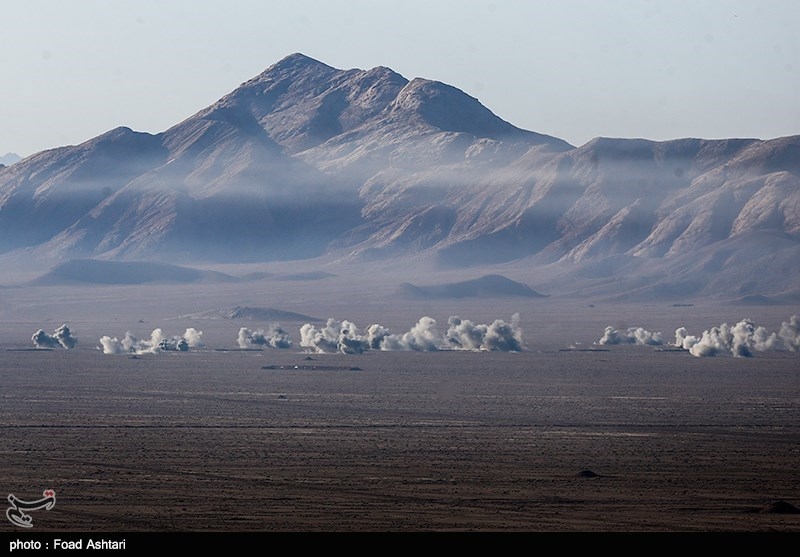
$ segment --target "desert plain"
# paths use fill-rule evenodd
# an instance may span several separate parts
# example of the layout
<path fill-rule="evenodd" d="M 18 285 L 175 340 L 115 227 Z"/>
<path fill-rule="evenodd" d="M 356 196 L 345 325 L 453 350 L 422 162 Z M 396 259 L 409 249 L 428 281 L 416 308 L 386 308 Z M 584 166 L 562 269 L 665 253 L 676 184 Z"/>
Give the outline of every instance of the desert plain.
<path fill-rule="evenodd" d="M 711 327 L 748 318 L 773 331 L 800 309 L 778 305 L 733 305 L 717 301 L 612 303 L 555 296 L 527 299 L 504 296 L 463 299 L 407 300 L 393 295 L 397 280 L 370 281 L 363 274 L 331 276 L 321 280 L 261 280 L 229 284 L 5 286 L 0 290 L 0 489 L 22 500 L 40 499 L 45 488 L 55 491 L 54 507 L 29 511 L 37 532 L 800 532 L 800 429 L 800 352 L 767 350 L 748 357 L 697 357 L 669 345 L 678 326 L 697 334 Z M 279 323 L 292 337 L 292 348 L 238 347 L 238 330 L 266 328 L 270 323 L 209 316 L 208 310 L 236 307 L 276 308 L 314 317 L 318 326 L 328 318 L 347 319 L 361 327 L 377 322 L 400 334 L 428 315 L 444 330 L 450 315 L 486 324 L 518 314 L 524 350 L 366 351 L 360 354 L 318 353 L 300 346 L 300 321 Z M 189 327 L 202 332 L 203 344 L 184 351 L 108 354 L 101 349 L 102 336 L 148 338 L 155 328 L 178 336 Z M 665 343 L 659 346 L 597 344 L 606 326 L 661 331 Z M 50 331 L 67 322 L 78 342 L 74 348 L 36 348 L 30 338 L 39 329 Z M 23 530 L 6 519 L 0 531 L 18 533 Z"/>

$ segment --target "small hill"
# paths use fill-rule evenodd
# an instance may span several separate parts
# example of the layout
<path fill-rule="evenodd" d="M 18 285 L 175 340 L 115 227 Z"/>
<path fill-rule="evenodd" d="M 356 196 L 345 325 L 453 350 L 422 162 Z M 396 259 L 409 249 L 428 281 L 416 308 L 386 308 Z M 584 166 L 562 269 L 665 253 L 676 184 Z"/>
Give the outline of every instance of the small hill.
<path fill-rule="evenodd" d="M 416 298 L 437 298 L 441 299 L 454 298 L 513 296 L 534 298 L 535 297 L 546 297 L 546 295 L 539 293 L 523 283 L 517 282 L 500 275 L 486 275 L 479 278 L 465 281 L 425 286 L 419 286 L 408 283 L 400 284 L 399 293 L 404 296 Z"/>
<path fill-rule="evenodd" d="M 287 274 L 274 276 L 276 280 L 297 281 L 310 281 L 321 280 L 337 276 L 333 274 L 321 271 L 313 271 L 309 272 L 289 273 Z"/>
<path fill-rule="evenodd" d="M 55 267 L 44 275 L 31 282 L 36 285 L 58 285 L 79 283 L 116 285 L 172 282 L 173 283 L 222 282 L 239 280 L 224 273 L 200 270 L 192 268 L 153 262 L 125 262 L 88 260 L 71 260 Z"/>
<path fill-rule="evenodd" d="M 271 308 L 244 306 L 235 306 L 228 309 L 217 309 L 209 310 L 179 317 L 179 318 L 202 319 L 225 319 L 269 322 L 284 321 L 296 321 L 309 322 L 322 321 L 321 319 L 302 314 Z"/>

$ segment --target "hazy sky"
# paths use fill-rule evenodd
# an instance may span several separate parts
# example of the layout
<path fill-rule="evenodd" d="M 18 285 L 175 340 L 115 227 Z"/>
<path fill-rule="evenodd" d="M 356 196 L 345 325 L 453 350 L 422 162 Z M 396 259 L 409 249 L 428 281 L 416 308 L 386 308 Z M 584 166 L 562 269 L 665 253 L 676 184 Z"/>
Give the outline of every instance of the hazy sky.
<path fill-rule="evenodd" d="M 598 136 L 654 139 L 748 137 L 767 139 L 800 133 L 800 2 L 792 0 L 296 0 L 285 2 L 254 0 L 2 0 L 0 54 L 3 87 L 0 108 L 0 156 L 10 151 L 26 156 L 45 149 L 82 142 L 120 125 L 156 134 L 199 111 L 289 54 L 299 52 L 339 69 L 387 66 L 409 79 L 422 77 L 448 83 L 475 97 L 498 116 L 522 128 L 558 137 L 578 146 Z"/>

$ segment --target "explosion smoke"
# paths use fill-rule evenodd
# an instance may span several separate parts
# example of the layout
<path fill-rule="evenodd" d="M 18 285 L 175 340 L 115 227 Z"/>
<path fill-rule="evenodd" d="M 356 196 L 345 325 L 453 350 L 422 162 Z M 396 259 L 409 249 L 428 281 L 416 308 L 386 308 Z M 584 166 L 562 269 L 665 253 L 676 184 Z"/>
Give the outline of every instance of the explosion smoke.
<path fill-rule="evenodd" d="M 753 320 L 745 318 L 733 326 L 724 323 L 703 332 L 701 336 L 688 335 L 684 326 L 676 329 L 674 346 L 687 350 L 695 357 L 709 357 L 728 353 L 736 357 L 752 357 L 754 352 L 775 351 L 800 351 L 800 317 L 793 315 L 788 322 L 784 320 L 778 332 L 769 332 L 765 327 L 757 325 Z"/>
<path fill-rule="evenodd" d="M 596 342 L 596 344 L 605 345 L 633 344 L 638 345 L 660 345 L 663 343 L 660 332 L 651 332 L 641 327 L 634 327 L 628 328 L 626 332 L 621 333 L 612 326 L 606 326 L 603 337 Z"/>
<path fill-rule="evenodd" d="M 72 334 L 67 324 L 63 324 L 55 330 L 53 335 L 49 335 L 42 329 L 40 329 L 32 335 L 31 339 L 37 348 L 51 348 L 60 346 L 69 349 L 74 348 L 77 344 L 77 339 Z"/>
<path fill-rule="evenodd" d="M 462 320 L 457 316 L 451 316 L 448 320 L 449 327 L 445 335 L 445 339 L 449 346 L 455 349 L 498 351 L 522 351 L 521 329 L 519 327 L 519 314 L 513 314 L 511 324 L 496 319 L 491 325 L 475 324 L 468 320 Z"/>
<path fill-rule="evenodd" d="M 246 327 L 240 328 L 237 340 L 239 347 L 244 349 L 251 345 L 264 346 L 268 346 L 276 348 L 289 348 L 293 345 L 289 338 L 289 334 L 278 325 L 271 325 L 266 333 L 263 329 L 254 331 Z"/>
<path fill-rule="evenodd" d="M 330 317 L 323 328 L 318 328 L 310 324 L 303 325 L 300 330 L 301 338 L 301 346 L 311 349 L 318 353 L 340 353 L 351 354 L 362 353 L 368 350 L 392 351 L 396 350 L 415 351 L 466 350 L 522 351 L 522 334 L 519 325 L 519 315 L 515 313 L 510 324 L 498 319 L 490 325 L 472 323 L 457 316 L 451 316 L 448 320 L 448 330 L 443 336 L 438 333 L 435 320 L 427 316 L 421 317 L 412 328 L 401 335 L 393 334 L 385 327 L 379 324 L 373 324 L 366 328 L 366 334 L 362 334 L 356 324 L 349 321 L 339 321 Z"/>
<path fill-rule="evenodd" d="M 166 337 L 161 328 L 155 328 L 147 341 L 138 339 L 128 330 L 121 341 L 115 337 L 104 336 L 99 339 L 104 354 L 115 354 L 132 353 L 136 354 L 151 353 L 157 353 L 163 351 L 187 351 L 192 347 L 203 347 L 202 337 L 203 333 L 193 328 L 187 328 L 183 336 Z"/>

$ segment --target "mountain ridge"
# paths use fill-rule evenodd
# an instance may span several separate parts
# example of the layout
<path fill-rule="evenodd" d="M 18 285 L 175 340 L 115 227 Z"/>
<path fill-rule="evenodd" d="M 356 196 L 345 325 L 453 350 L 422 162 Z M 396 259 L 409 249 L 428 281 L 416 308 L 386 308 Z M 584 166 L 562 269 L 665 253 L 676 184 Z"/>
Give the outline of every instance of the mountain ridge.
<path fill-rule="evenodd" d="M 800 244 L 800 135 L 766 140 L 750 138 L 652 140 L 598 137 L 577 148 L 560 139 L 515 127 L 454 86 L 420 77 L 408 79 L 386 67 L 340 70 L 296 52 L 280 60 L 207 107 L 156 135 L 119 127 L 77 145 L 43 151 L 0 169 L 0 258 L 25 253 L 38 260 L 55 262 L 73 259 L 156 261 L 190 264 L 307 260 L 325 256 L 341 262 L 423 256 L 442 269 L 496 266 L 523 260 L 533 274 L 573 267 L 590 274 L 607 265 L 611 274 L 622 260 L 631 272 L 660 268 L 649 279 L 665 285 L 677 262 L 695 255 L 709 261 L 703 266 L 686 265 L 697 291 L 724 288 L 717 270 L 740 278 L 756 259 L 769 269 L 780 262 L 771 279 L 750 280 L 753 292 L 729 282 L 723 285 L 739 297 L 797 292 L 800 264 L 792 262 Z M 714 252 L 730 253 L 723 265 Z"/>

